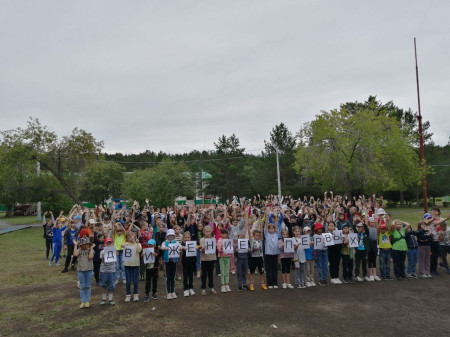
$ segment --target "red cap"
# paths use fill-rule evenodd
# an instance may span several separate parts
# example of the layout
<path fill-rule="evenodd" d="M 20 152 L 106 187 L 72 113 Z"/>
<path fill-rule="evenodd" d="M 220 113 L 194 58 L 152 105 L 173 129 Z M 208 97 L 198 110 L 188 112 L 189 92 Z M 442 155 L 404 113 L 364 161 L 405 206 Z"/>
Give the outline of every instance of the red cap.
<path fill-rule="evenodd" d="M 105 244 L 109 243 L 113 243 L 113 242 L 112 238 L 108 238 L 110 237 L 106 238 L 104 242 L 105 242 Z"/>
<path fill-rule="evenodd" d="M 84 235 L 89 236 L 89 231 L 88 233 L 87 229 L 83 228 L 80 232 L 80 237 L 82 238 Z"/>
<path fill-rule="evenodd" d="M 380 229 L 387 229 L 387 226 L 384 224 L 383 223 L 380 227 Z"/>
<path fill-rule="evenodd" d="M 320 223 L 315 223 L 314 230 L 315 231 L 319 229 L 323 229 L 324 228 L 322 224 Z"/>

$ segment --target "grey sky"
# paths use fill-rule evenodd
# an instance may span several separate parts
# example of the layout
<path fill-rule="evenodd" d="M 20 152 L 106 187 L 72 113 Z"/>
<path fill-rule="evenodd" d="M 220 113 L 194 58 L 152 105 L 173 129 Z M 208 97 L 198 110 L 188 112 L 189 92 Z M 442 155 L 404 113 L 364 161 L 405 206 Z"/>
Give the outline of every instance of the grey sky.
<path fill-rule="evenodd" d="M 399 107 L 417 109 L 413 39 L 417 36 L 423 120 L 430 120 L 435 143 L 445 145 L 449 138 L 450 48 L 450 2 L 446 0 L 396 1 L 304 1 L 249 1 L 206 1 L 42 1 L 0 0 L 0 104 L 1 130 L 25 126 L 28 115 L 37 118 L 60 135 L 66 135 L 76 126 L 86 129 L 105 144 L 106 152 L 138 153 L 147 149 L 174 153 L 211 149 L 220 135 L 236 133 L 246 150 L 262 149 L 272 127 L 284 121 L 293 133 L 322 110 L 330 110 L 347 101 L 362 101 L 375 94 L 383 103 L 392 100 Z"/>

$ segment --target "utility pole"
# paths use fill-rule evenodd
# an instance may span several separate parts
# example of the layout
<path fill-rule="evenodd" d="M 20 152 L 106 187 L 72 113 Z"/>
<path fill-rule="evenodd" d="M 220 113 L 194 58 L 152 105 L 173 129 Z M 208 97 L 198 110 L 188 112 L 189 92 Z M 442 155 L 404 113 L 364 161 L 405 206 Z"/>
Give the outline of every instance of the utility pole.
<path fill-rule="evenodd" d="M 419 79 L 418 71 L 417 58 L 416 42 L 416 38 L 414 38 L 415 63 L 416 67 L 416 81 L 417 87 L 418 109 L 418 117 L 417 115 L 419 125 L 419 129 L 420 151 L 420 156 L 422 171 L 422 184 L 423 194 L 424 212 L 428 214 L 428 201 L 427 192 L 426 169 L 424 153 L 423 135 L 422 122 L 421 107 L 420 102 Z"/>
<path fill-rule="evenodd" d="M 280 176 L 279 159 L 279 151 L 277 147 L 275 147 L 276 153 L 277 172 L 278 190 L 278 199 L 281 204 L 281 187 Z"/>
<path fill-rule="evenodd" d="M 39 200 L 37 203 L 37 219 L 38 221 L 42 221 L 41 208 L 41 203 Z M 39 178 L 40 174 L 40 163 L 41 162 L 37 161 L 37 166 L 36 164 L 37 171 L 37 175 Z"/>

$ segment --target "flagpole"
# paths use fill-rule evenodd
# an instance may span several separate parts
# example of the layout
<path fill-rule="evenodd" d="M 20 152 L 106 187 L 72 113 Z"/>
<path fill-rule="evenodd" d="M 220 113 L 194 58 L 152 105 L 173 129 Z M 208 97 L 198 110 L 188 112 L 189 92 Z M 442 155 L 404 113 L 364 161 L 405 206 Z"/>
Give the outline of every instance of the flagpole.
<path fill-rule="evenodd" d="M 423 133 L 422 122 L 421 107 L 420 100 L 419 79 L 417 59 L 416 40 L 414 36 L 415 65 L 416 67 L 416 81 L 417 87 L 418 109 L 418 114 L 417 119 L 418 117 L 419 130 L 420 152 L 420 156 L 422 171 L 422 186 L 423 194 L 424 212 L 428 214 L 428 204 L 427 189 L 426 172 L 424 152 Z"/>

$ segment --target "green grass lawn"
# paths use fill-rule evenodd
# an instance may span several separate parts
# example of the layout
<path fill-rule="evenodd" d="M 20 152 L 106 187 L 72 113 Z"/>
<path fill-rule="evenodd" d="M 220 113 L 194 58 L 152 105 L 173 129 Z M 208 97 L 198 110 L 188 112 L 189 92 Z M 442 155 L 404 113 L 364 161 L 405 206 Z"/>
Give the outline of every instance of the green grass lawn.
<path fill-rule="evenodd" d="M 36 216 L 21 216 L 5 217 L 5 213 L 0 213 L 0 220 L 4 221 L 11 225 L 17 225 L 36 224 L 41 222 L 39 221 L 38 221 Z"/>
<path fill-rule="evenodd" d="M 392 216 L 392 219 L 398 219 L 409 223 L 413 226 L 416 226 L 418 222 L 422 220 L 424 212 L 422 208 L 396 208 L 394 209 L 386 209 L 386 212 Z M 442 217 L 446 217 L 450 212 L 450 208 L 440 208 Z M 431 213 L 431 208 L 429 208 L 429 212 Z"/>

